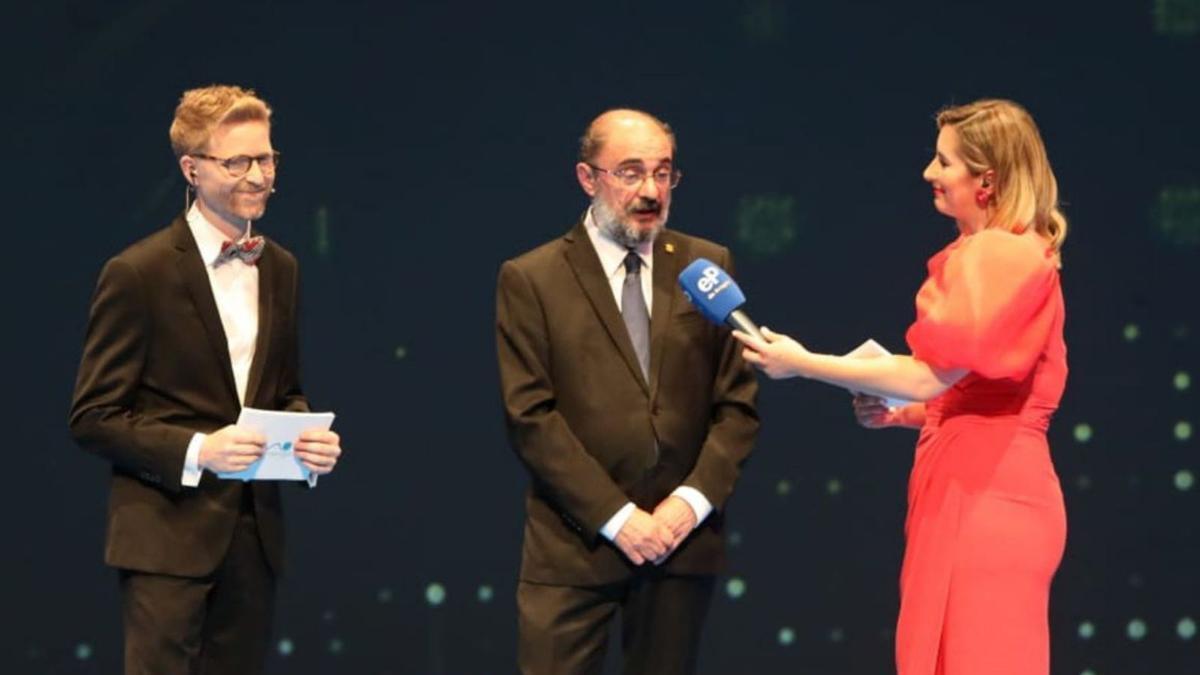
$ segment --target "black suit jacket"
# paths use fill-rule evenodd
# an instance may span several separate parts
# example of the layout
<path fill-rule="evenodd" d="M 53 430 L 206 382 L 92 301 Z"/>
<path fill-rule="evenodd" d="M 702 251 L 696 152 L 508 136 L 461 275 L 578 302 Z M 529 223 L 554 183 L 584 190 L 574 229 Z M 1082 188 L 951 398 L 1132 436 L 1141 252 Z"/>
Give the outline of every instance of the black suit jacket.
<path fill-rule="evenodd" d="M 240 508 L 243 489 L 252 490 L 258 530 L 269 565 L 279 574 L 283 565 L 283 530 L 279 489 L 274 482 L 222 481 L 205 471 L 198 488 L 180 486 L 187 447 L 195 432 L 212 432 L 236 421 L 240 410 L 226 339 L 205 268 L 185 218 L 181 215 L 165 228 L 131 246 L 105 263 L 96 286 L 69 421 L 71 432 L 80 446 L 112 462 L 105 559 L 108 564 L 125 569 L 182 576 L 202 576 L 214 570 L 226 552 Z M 294 256 L 268 239 L 259 262 L 259 329 L 247 386 L 247 407 L 306 411 L 309 407 L 300 387 L 296 319 L 298 268 Z"/>
<path fill-rule="evenodd" d="M 635 568 L 598 531 L 628 500 L 649 511 L 681 484 L 697 488 L 714 506 L 714 512 L 664 564 L 667 571 L 680 574 L 718 573 L 724 561 L 721 512 L 757 435 L 756 379 L 728 330 L 708 323 L 690 304 L 675 281 L 680 271 L 696 257 L 706 257 L 729 269 L 730 252 L 716 244 L 667 229 L 654 243 L 650 375 L 646 381 L 595 249 L 581 222 L 569 234 L 503 264 L 498 279 L 496 329 L 502 393 L 511 444 L 530 472 L 521 578 L 526 581 L 573 585 L 603 584 L 627 578 Z"/>

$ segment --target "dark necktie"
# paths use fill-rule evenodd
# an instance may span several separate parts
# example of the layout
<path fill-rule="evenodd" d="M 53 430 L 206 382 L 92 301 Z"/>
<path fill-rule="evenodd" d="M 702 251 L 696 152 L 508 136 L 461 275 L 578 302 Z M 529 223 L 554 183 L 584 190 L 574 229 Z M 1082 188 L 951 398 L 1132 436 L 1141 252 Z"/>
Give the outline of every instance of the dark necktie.
<path fill-rule="evenodd" d="M 635 252 L 630 251 L 624 261 L 626 272 L 623 284 L 621 312 L 644 376 L 648 382 L 649 360 L 649 338 L 650 318 L 643 293 L 640 277 L 641 259 Z"/>
<path fill-rule="evenodd" d="M 219 255 L 213 263 L 213 267 L 217 267 L 238 257 L 248 265 L 255 265 L 262 254 L 265 243 L 263 236 L 254 236 L 236 241 L 228 240 L 222 243 Z"/>

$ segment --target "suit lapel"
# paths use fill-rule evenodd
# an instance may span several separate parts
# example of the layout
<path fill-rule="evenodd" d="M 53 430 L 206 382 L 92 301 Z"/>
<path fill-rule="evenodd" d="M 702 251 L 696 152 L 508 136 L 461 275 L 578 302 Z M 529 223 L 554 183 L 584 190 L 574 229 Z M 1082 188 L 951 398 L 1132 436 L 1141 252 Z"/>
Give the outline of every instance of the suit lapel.
<path fill-rule="evenodd" d="M 232 400 L 239 403 L 229 352 L 227 339 L 222 326 L 210 283 L 196 244 L 185 218 L 180 215 L 171 225 L 174 244 L 178 258 L 177 267 L 206 333 L 208 341 L 227 387 L 228 392 Z"/>
<path fill-rule="evenodd" d="M 652 394 L 657 392 L 664 355 L 665 338 L 674 310 L 674 304 L 680 293 L 677 289 L 677 279 L 685 256 L 679 249 L 679 243 L 670 231 L 664 230 L 654 243 L 652 282 L 653 301 L 650 332 L 650 390 Z"/>
<path fill-rule="evenodd" d="M 625 325 L 597 254 L 581 221 L 565 238 L 567 244 L 565 256 L 576 278 L 601 322 L 621 354 L 627 366 L 647 395 L 650 389 L 643 375 Z"/>
<path fill-rule="evenodd" d="M 273 242 L 267 239 L 263 253 L 258 262 L 259 273 L 258 322 L 255 350 L 248 376 L 245 405 L 253 407 L 261 381 L 272 338 L 272 314 L 275 304 L 275 297 L 277 292 L 276 273 L 278 272 Z"/>

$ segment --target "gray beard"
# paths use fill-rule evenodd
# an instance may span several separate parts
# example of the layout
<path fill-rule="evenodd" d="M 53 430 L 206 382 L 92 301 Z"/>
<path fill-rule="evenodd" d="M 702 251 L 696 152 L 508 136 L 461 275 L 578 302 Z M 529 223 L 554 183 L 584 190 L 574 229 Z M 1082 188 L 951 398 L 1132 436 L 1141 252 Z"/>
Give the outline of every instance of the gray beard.
<path fill-rule="evenodd" d="M 619 214 L 608 207 L 598 196 L 592 200 L 592 215 L 599 229 L 614 241 L 626 248 L 636 248 L 641 245 L 654 240 L 665 225 L 668 213 L 665 207 L 662 213 L 660 221 L 652 230 L 644 231 L 635 225 L 626 221 L 623 214 Z"/>

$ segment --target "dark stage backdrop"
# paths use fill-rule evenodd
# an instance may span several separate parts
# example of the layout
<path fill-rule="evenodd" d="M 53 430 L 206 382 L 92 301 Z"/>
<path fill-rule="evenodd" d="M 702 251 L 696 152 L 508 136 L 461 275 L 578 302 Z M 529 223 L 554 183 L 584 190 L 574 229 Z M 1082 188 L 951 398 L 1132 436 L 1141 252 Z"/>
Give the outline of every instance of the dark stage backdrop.
<path fill-rule="evenodd" d="M 1022 0 L 981 4 L 746 1 L 699 3 L 386 3 L 187 2 L 30 2 L 4 23 L 4 257 L 6 384 L 4 610 L 0 671 L 8 673 L 113 673 L 119 664 L 120 633 L 115 574 L 101 563 L 108 466 L 72 446 L 65 420 L 92 287 L 104 259 L 168 221 L 183 205 L 183 184 L 170 154 L 166 131 L 181 90 L 218 81 L 253 85 L 275 107 L 274 141 L 284 155 L 278 188 L 261 228 L 298 254 L 304 275 L 303 354 L 307 389 L 316 408 L 336 410 L 347 453 L 337 472 L 314 491 L 288 493 L 291 569 L 282 583 L 271 673 L 513 673 L 515 596 L 525 476 L 504 438 L 493 344 L 493 282 L 501 261 L 567 230 L 587 205 L 572 176 L 577 137 L 592 116 L 611 106 L 652 110 L 676 127 L 684 179 L 675 196 L 670 226 L 731 245 L 754 317 L 823 351 L 844 352 L 870 336 L 900 351 L 926 258 L 954 238 L 953 224 L 935 213 L 920 174 L 931 155 L 936 109 L 989 95 L 1025 103 L 1041 126 L 1073 226 L 1064 251 L 1071 378 L 1050 436 L 1069 512 L 1069 542 L 1052 595 L 1053 671 L 1069 675 L 1200 673 L 1197 415 L 1198 322 L 1200 1 L 1164 0 L 1074 4 Z M 702 654 L 703 673 L 878 674 L 890 670 L 906 483 L 915 434 L 856 428 L 845 392 L 795 381 L 763 383 L 761 439 L 730 507 L 732 565 L 712 609 Z"/>

